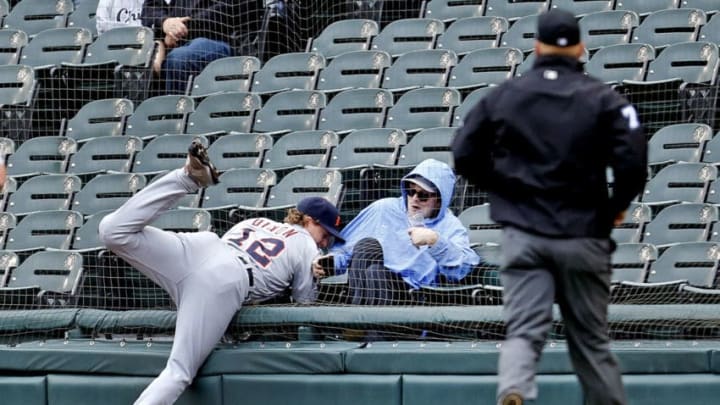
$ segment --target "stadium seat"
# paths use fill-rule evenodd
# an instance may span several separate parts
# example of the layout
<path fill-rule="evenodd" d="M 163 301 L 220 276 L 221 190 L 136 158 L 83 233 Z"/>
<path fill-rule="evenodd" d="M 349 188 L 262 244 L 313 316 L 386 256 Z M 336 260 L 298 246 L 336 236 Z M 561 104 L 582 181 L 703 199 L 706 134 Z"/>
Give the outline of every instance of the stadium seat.
<path fill-rule="evenodd" d="M 86 216 L 82 225 L 75 231 L 72 244 L 71 246 L 72 250 L 84 253 L 93 252 L 97 254 L 100 250 L 105 249 L 104 243 L 100 240 L 98 230 L 99 224 L 104 217 L 115 210 L 105 210 Z M 83 255 L 88 258 L 93 256 L 88 255 Z"/>
<path fill-rule="evenodd" d="M 12 271 L 17 267 L 19 263 L 19 259 L 17 254 L 11 251 L 4 250 L 0 250 L 0 287 L 6 287 Z"/>
<path fill-rule="evenodd" d="M 379 128 L 383 126 L 387 111 L 393 104 L 393 94 L 388 90 L 367 88 L 369 89 L 354 89 L 346 90 L 335 95 L 320 114 L 318 128 L 324 130 L 346 131 L 355 129 L 372 128 Z"/>
<path fill-rule="evenodd" d="M 311 39 L 307 51 L 319 53 L 327 59 L 331 59 L 347 52 L 362 51 L 369 49 L 371 39 L 379 33 L 379 27 L 376 21 L 368 19 L 344 19 L 332 23 L 323 29 L 321 33 L 316 37 Z"/>
<path fill-rule="evenodd" d="M 376 88 L 380 87 L 384 70 L 391 65 L 392 60 L 389 54 L 383 51 L 358 51 L 354 52 L 350 52 L 339 55 L 332 60 L 325 69 L 320 72 L 317 84 L 317 89 L 322 91 L 331 92 L 335 92 L 347 89 L 360 88 Z"/>
<path fill-rule="evenodd" d="M 82 183 L 80 178 L 74 175 L 60 174 L 50 174 L 46 175 L 37 175 L 28 179 L 19 186 L 9 197 L 5 211 L 18 216 L 24 215 L 34 211 L 67 210 L 71 208 L 71 202 L 75 194 L 81 189 Z"/>
<path fill-rule="evenodd" d="M 61 65 L 63 63 L 73 63 L 78 64 L 82 62 L 86 49 L 92 42 L 92 36 L 90 32 L 82 28 L 56 28 L 43 31 L 34 36 L 30 42 L 23 49 L 20 63 L 30 66 L 36 69 L 43 68 L 50 68 Z"/>
<path fill-rule="evenodd" d="M 710 204 L 680 203 L 663 208 L 646 226 L 642 241 L 640 242 L 653 244 L 660 248 L 679 243 L 688 242 L 698 242 L 707 241 L 710 234 L 712 225 L 718 220 L 718 207 Z"/>
<path fill-rule="evenodd" d="M 53 210 L 49 211 L 32 211 L 17 221 L 17 225 L 9 231 L 5 249 L 17 252 L 24 252 L 45 249 L 68 249 L 71 244 L 74 230 L 83 224 L 83 217 L 79 212 L 67 210 Z"/>
<path fill-rule="evenodd" d="M 181 209 L 174 209 L 166 211 L 159 215 L 150 225 L 163 230 L 180 233 L 211 231 L 212 226 L 210 213 L 206 210 L 198 208 L 185 208 Z"/>
<path fill-rule="evenodd" d="M 293 131 L 316 129 L 317 121 L 320 110 L 326 106 L 326 97 L 324 93 L 316 91 L 304 90 L 292 90 L 272 95 L 265 105 L 257 112 L 253 128 L 253 132 Z"/>
<path fill-rule="evenodd" d="M 74 11 L 69 14 L 67 20 L 67 27 L 74 28 L 82 28 L 88 30 L 95 39 L 97 35 L 96 13 L 99 0 L 84 0 L 79 2 L 76 2 Z"/>
<path fill-rule="evenodd" d="M 614 11 L 608 11 L 592 13 L 582 17 L 579 21 L 581 32 L 581 37 L 587 49 L 592 53 L 596 50 L 613 45 L 630 43 L 633 30 L 639 25 L 640 21 L 638 14 L 631 10 L 616 10 Z"/>
<path fill-rule="evenodd" d="M 522 62 L 524 58 L 522 51 L 516 48 L 501 47 L 501 48 L 480 49 L 467 54 L 453 69 L 447 86 L 459 89 L 472 89 L 486 86 L 490 84 L 498 84 L 514 76 L 517 68 Z"/>
<path fill-rule="evenodd" d="M 314 90 L 319 71 L 325 67 L 326 63 L 324 56 L 318 53 L 312 52 L 305 52 L 303 53 L 289 53 L 277 55 L 273 57 L 264 64 L 261 69 L 254 74 L 251 88 L 254 93 L 275 93 L 288 90 Z"/>
<path fill-rule="evenodd" d="M 450 126 L 453 109 L 460 104 L 460 94 L 457 90 L 450 88 L 422 88 L 409 91 L 403 94 L 395 104 L 388 112 L 385 127 L 403 129 L 407 131 L 414 131 L 426 128 L 443 127 Z"/>
<path fill-rule="evenodd" d="M 372 39 L 371 50 L 379 50 L 388 52 L 393 58 L 410 51 L 428 49 L 433 49 L 438 36 L 444 32 L 444 23 L 440 20 L 433 18 L 412 18 L 393 21 L 382 29 L 380 33 Z"/>
<path fill-rule="evenodd" d="M 458 215 L 458 219 L 467 230 L 470 243 L 474 246 L 493 245 L 502 245 L 502 230 L 501 226 L 493 221 L 490 217 L 490 204 L 483 204 L 470 207 L 465 209 Z"/>
<path fill-rule="evenodd" d="M 443 162 L 451 166 L 453 165 L 453 158 L 450 146 L 455 134 L 455 128 L 447 127 L 442 127 L 438 128 L 431 128 L 425 129 L 413 135 L 406 145 L 402 146 L 398 156 L 397 163 L 397 167 L 413 167 L 427 159 L 435 159 Z"/>
<path fill-rule="evenodd" d="M 705 198 L 710 182 L 717 179 L 717 169 L 715 166 L 702 163 L 675 163 L 662 168 L 658 173 L 653 176 L 647 184 L 640 201 L 650 205 L 666 205 L 681 202 L 701 203 L 705 201 Z"/>
<path fill-rule="evenodd" d="M 124 133 L 126 122 L 129 116 L 133 114 L 134 110 L 134 104 L 130 100 L 122 98 L 114 98 L 92 101 L 86 104 L 64 125 L 65 129 L 64 135 L 78 142 L 83 142 L 93 138 L 111 136 L 118 136 Z"/>
<path fill-rule="evenodd" d="M 446 86 L 451 69 L 455 67 L 458 60 L 457 55 L 452 51 L 431 49 L 406 52 L 399 56 L 385 72 L 382 82 L 382 87 L 388 89 L 395 91 L 406 91 L 413 88 L 422 87 L 442 87 Z"/>
<path fill-rule="evenodd" d="M 327 130 L 312 130 L 308 131 L 297 131 L 286 134 L 279 138 L 266 154 L 263 160 L 262 167 L 266 169 L 271 169 L 277 172 L 284 170 L 289 170 L 306 167 L 317 167 L 322 168 L 327 167 L 327 163 L 330 156 L 330 151 L 338 145 L 339 141 L 339 137 L 335 132 Z"/>
<path fill-rule="evenodd" d="M 484 86 L 476 89 L 464 97 L 464 99 L 460 105 L 454 110 L 453 117 L 452 126 L 457 127 L 461 126 L 464 119 L 471 109 L 475 107 L 477 103 L 491 91 L 494 89 L 494 86 Z"/>
<path fill-rule="evenodd" d="M 331 168 L 341 169 L 362 168 L 368 167 L 376 164 L 394 166 L 396 163 L 400 148 L 407 143 L 407 138 L 405 132 L 387 128 L 374 128 L 372 129 L 362 129 L 356 130 L 345 136 L 337 147 L 333 149 L 328 165 Z"/>
<path fill-rule="evenodd" d="M 714 0 L 680 0 L 680 8 L 690 8 L 699 9 L 703 10 L 709 14 L 712 13 L 717 13 L 720 9 L 720 4 Z"/>
<path fill-rule="evenodd" d="M 613 84 L 617 84 L 627 80 L 642 81 L 645 79 L 649 66 L 650 62 L 655 59 L 655 50 L 651 45 L 636 43 L 631 44 L 619 44 L 606 46 L 601 48 L 593 55 L 585 66 L 587 73 L 607 83 Z"/>
<path fill-rule="evenodd" d="M 652 1 L 642 0 L 617 0 L 615 6 L 615 10 L 631 10 L 643 17 L 648 15 L 653 12 L 666 9 L 674 9 L 679 8 L 680 0 L 656 0 Z"/>
<path fill-rule="evenodd" d="M 529 53 L 534 49 L 535 41 L 535 36 L 537 28 L 537 15 L 528 15 L 530 16 L 523 17 L 513 22 L 508 30 L 501 38 L 501 42 L 500 46 L 505 47 L 515 48 L 519 49 L 525 53 Z"/>
<path fill-rule="evenodd" d="M 78 151 L 70 156 L 67 168 L 67 173 L 77 175 L 83 177 L 91 177 L 99 173 L 116 172 L 130 172 L 135 154 L 143 148 L 143 143 L 141 139 L 133 136 L 110 136 L 91 139 L 81 145 Z"/>
<path fill-rule="evenodd" d="M 551 9 L 559 9 L 568 11 L 572 13 L 577 17 L 581 17 L 588 14 L 597 12 L 612 11 L 614 7 L 615 0 L 552 0 Z"/>
<path fill-rule="evenodd" d="M 9 65 L 18 63 L 20 60 L 21 51 L 28 42 L 27 34 L 24 31 L 16 29 L 4 29 L 0 31 L 0 65 Z"/>
<path fill-rule="evenodd" d="M 675 124 L 664 127 L 652 135 L 648 143 L 648 162 L 651 169 L 656 171 L 660 168 L 666 165 L 678 162 L 684 162 L 695 163 L 700 162 L 703 155 L 703 148 L 706 141 L 710 140 L 713 136 L 712 128 L 705 124 Z"/>
<path fill-rule="evenodd" d="M 7 200 L 8 200 L 10 195 L 17 189 L 17 180 L 12 177 L 7 177 L 5 182 L 2 188 L 0 188 L 0 211 L 3 211 L 6 205 Z M 2 246 L 2 241 L 0 241 L 0 246 Z"/>
<path fill-rule="evenodd" d="M 195 141 L 199 141 L 206 147 L 210 146 L 207 138 L 201 135 L 179 134 L 169 134 L 156 137 L 146 144 L 143 149 L 137 152 L 133 163 L 132 172 L 147 175 L 153 175 L 178 168 L 183 167 L 186 161 L 188 153 L 188 147 Z"/>
<path fill-rule="evenodd" d="M 179 134 L 184 133 L 187 117 L 195 108 L 195 103 L 192 97 L 178 95 L 168 95 L 164 96 L 158 96 L 147 99 L 137 106 L 134 112 L 127 120 L 125 134 L 145 139 L 165 134 Z"/>
<path fill-rule="evenodd" d="M 7 160 L 7 175 L 23 177 L 39 174 L 46 174 L 65 173 L 68 157 L 77 150 L 76 142 L 71 138 L 55 136 L 49 136 L 45 137 L 39 137 L 30 139 L 22 143 Z"/>
<path fill-rule="evenodd" d="M 657 259 L 658 255 L 657 249 L 654 245 L 645 243 L 620 243 L 612 254 L 611 259 L 612 273 L 611 280 L 612 284 L 617 284 L 624 282 L 644 283 L 647 278 L 651 264 Z"/>
<path fill-rule="evenodd" d="M 458 19 L 439 36 L 437 40 L 436 49 L 451 50 L 459 55 L 463 55 L 478 49 L 499 47 L 501 43 L 501 37 L 509 30 L 509 22 L 503 17 L 469 17 Z"/>
<path fill-rule="evenodd" d="M 265 134 L 238 133 L 232 132 L 220 137 L 211 144 L 208 150 L 209 157 L 218 171 L 224 171 L 236 168 L 257 168 L 261 166 L 266 151 L 271 148 L 273 144 L 272 136 Z"/>
<path fill-rule="evenodd" d="M 716 164 L 720 164 L 720 138 L 716 135 L 706 143 L 701 160 L 701 161 L 705 163 Z"/>
<path fill-rule="evenodd" d="M 54 1 L 42 0 L 23 0 L 14 5 L 3 21 L 3 26 L 5 29 L 10 28 L 22 29 L 31 37 L 44 30 L 54 28 L 61 28 L 66 26 L 67 17 L 75 9 L 72 0 L 58 0 Z"/>
<path fill-rule="evenodd" d="M 656 11 L 649 14 L 633 32 L 631 42 L 648 44 L 658 48 L 681 42 L 696 41 L 701 28 L 706 22 L 706 15 L 704 11 L 696 9 L 683 8 L 685 9 L 669 9 Z"/>
<path fill-rule="evenodd" d="M 207 136 L 221 136 L 231 132 L 249 132 L 252 127 L 255 115 L 262 105 L 261 97 L 257 94 L 246 92 L 227 92 L 223 93 L 208 95 L 196 106 L 195 110 L 188 115 L 186 130 L 186 134 L 203 134 Z"/>
<path fill-rule="evenodd" d="M 2 23 L 3 19 L 6 17 L 9 12 L 11 7 L 7 0 L 0 0 L 0 23 Z"/>
<path fill-rule="evenodd" d="M 441 20 L 445 22 L 454 24 L 459 19 L 471 17 L 479 17 L 483 16 L 485 5 L 483 0 L 467 0 L 463 1 L 451 0 L 431 0 L 425 2 L 423 14 L 424 18 L 433 18 Z"/>
<path fill-rule="evenodd" d="M 11 230 L 17 225 L 18 220 L 16 216 L 10 213 L 2 211 L 4 212 L 0 212 L 0 248 L 4 248 L 6 244 L 8 235 Z"/>
<path fill-rule="evenodd" d="M 261 61 L 257 58 L 253 56 L 238 56 L 236 57 L 226 57 L 214 60 L 207 65 L 197 76 L 190 79 L 190 88 L 189 95 L 193 97 L 205 96 L 216 93 L 227 92 L 246 92 L 250 90 L 254 74 L 261 69 Z"/>
<path fill-rule="evenodd" d="M 145 186 L 146 182 L 145 176 L 131 173 L 109 173 L 97 175 L 84 184 L 83 188 L 77 193 L 73 202 L 73 209 L 85 215 L 92 215 L 100 211 L 117 209 L 120 205 Z"/>
<path fill-rule="evenodd" d="M 342 196 L 343 189 L 342 176 L 339 171 L 332 169 L 297 169 L 282 178 L 276 185 L 271 187 L 269 193 L 266 203 L 266 207 L 276 209 L 283 209 L 296 205 L 301 199 L 312 196 L 323 197 L 337 206 Z"/>
<path fill-rule="evenodd" d="M 611 233 L 611 237 L 617 244 L 628 243 L 638 243 L 643 237 L 645 227 L 652 217 L 652 210 L 650 206 L 644 203 L 632 202 L 626 210 L 626 213 L 621 222 L 612 229 Z"/>
<path fill-rule="evenodd" d="M 548 10 L 550 6 L 550 0 L 526 0 L 521 2 L 512 0 L 486 0 L 485 16 L 495 16 L 504 17 L 511 21 L 513 21 L 523 17 L 540 14 Z"/>
<path fill-rule="evenodd" d="M 720 13 L 714 15 L 714 17 L 710 19 L 708 23 L 702 27 L 699 33 L 698 37 L 698 41 L 708 42 L 713 43 L 720 43 L 720 17 L 717 17 Z"/>
<path fill-rule="evenodd" d="M 0 136 L 9 138 L 21 142 L 31 137 L 31 130 L 34 107 L 37 89 L 35 76 L 32 68 L 24 65 L 5 65 L 0 67 L 0 119 Z"/>
<path fill-rule="evenodd" d="M 24 260 L 14 269 L 6 287 L 0 289 L 0 305 L 5 309 L 24 309 L 45 308 L 49 306 L 71 306 L 75 304 L 83 274 L 83 258 L 78 252 L 60 250 L 58 251 L 43 251 L 34 253 Z"/>

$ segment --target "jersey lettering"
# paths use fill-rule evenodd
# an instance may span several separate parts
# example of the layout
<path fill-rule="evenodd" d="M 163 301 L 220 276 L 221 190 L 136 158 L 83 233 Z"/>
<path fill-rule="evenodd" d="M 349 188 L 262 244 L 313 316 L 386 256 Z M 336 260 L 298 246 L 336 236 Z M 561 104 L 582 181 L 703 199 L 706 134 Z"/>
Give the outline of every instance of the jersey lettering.
<path fill-rule="evenodd" d="M 636 111 L 632 105 L 628 105 L 621 109 L 622 114 L 628 121 L 628 125 L 630 129 L 636 129 L 640 126 Z"/>
<path fill-rule="evenodd" d="M 250 237 L 255 235 L 255 230 L 248 228 L 242 228 L 240 237 L 234 238 L 229 238 L 227 241 L 246 251 L 249 256 L 262 268 L 266 268 L 271 264 L 272 260 L 283 252 L 285 248 L 285 244 L 283 240 L 278 238 L 267 238 L 255 239 Z M 246 248 L 243 248 L 243 244 L 250 239 L 250 241 Z"/>

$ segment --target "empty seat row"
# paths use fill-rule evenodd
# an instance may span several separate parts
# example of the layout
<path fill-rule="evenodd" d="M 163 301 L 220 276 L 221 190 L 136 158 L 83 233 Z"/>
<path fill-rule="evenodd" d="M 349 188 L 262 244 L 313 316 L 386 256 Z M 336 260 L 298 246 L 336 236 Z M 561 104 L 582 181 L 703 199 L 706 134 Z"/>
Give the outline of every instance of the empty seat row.
<path fill-rule="evenodd" d="M 22 0 L 11 8 L 6 0 L 0 0 L 0 20 L 4 29 L 20 29 L 26 32 L 30 37 L 44 30 L 65 27 L 78 27 L 87 29 L 94 34 L 96 30 L 95 14 L 98 4 L 98 0 L 86 0 L 79 2 L 71 0 Z"/>

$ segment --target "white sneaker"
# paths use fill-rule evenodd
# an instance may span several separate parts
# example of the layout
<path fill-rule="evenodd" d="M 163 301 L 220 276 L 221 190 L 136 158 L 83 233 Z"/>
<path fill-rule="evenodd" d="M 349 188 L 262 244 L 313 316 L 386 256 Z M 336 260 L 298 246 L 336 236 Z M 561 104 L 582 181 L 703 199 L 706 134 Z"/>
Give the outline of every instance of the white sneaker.
<path fill-rule="evenodd" d="M 187 174 L 191 178 L 201 187 L 206 187 L 210 185 L 214 185 L 219 183 L 217 171 L 210 161 L 207 153 L 207 149 L 202 145 L 202 143 L 196 140 L 192 142 L 188 150 L 188 154 L 184 169 Z"/>

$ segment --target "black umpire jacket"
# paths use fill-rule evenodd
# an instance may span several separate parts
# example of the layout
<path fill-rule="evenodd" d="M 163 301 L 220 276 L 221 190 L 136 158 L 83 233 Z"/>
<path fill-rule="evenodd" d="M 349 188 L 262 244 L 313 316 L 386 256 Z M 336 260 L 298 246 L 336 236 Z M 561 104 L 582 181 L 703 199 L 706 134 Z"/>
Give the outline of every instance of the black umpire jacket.
<path fill-rule="evenodd" d="M 576 59 L 560 56 L 543 56 L 538 58 L 532 70 L 522 77 L 507 81 L 485 96 L 467 115 L 463 126 L 459 128 L 452 146 L 456 172 L 488 192 L 492 219 L 498 223 L 513 226 L 529 232 L 551 237 L 609 237 L 615 215 L 625 210 L 634 197 L 643 189 L 647 173 L 647 144 L 634 108 L 624 98 L 600 81 L 584 74 L 582 66 Z M 608 167 L 613 169 L 614 183 L 611 195 L 608 191 L 606 176 Z"/>

